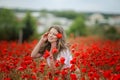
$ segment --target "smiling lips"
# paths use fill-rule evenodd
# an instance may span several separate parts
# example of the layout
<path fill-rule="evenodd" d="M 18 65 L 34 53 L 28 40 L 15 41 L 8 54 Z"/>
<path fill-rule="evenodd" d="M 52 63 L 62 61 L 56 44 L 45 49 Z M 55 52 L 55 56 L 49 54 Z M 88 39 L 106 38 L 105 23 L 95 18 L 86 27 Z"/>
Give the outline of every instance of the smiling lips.
<path fill-rule="evenodd" d="M 52 40 L 54 38 L 49 37 L 48 39 Z"/>

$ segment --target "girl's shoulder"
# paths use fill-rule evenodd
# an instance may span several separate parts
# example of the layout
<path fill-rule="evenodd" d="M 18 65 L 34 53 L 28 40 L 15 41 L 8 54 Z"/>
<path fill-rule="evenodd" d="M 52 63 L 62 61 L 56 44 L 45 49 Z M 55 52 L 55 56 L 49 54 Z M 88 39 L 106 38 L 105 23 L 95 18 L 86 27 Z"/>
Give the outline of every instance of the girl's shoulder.
<path fill-rule="evenodd" d="M 67 46 L 66 48 L 60 51 L 61 52 L 65 52 L 70 51 L 70 50 Z"/>
<path fill-rule="evenodd" d="M 70 49 L 68 48 L 64 49 L 60 52 L 60 54 L 58 55 L 62 56 L 66 56 L 71 55 Z"/>

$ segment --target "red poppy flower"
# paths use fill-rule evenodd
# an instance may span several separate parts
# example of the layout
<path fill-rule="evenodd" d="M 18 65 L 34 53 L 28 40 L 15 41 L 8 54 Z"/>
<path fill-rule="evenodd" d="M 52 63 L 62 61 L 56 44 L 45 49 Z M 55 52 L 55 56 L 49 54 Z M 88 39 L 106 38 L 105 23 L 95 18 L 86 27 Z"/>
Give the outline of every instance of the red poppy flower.
<path fill-rule="evenodd" d="M 62 77 L 63 75 L 64 77 L 67 73 L 67 70 L 61 70 Z"/>
<path fill-rule="evenodd" d="M 26 69 L 28 67 L 26 65 L 22 64 L 21 64 L 20 68 L 19 66 L 17 70 L 22 71 Z"/>
<path fill-rule="evenodd" d="M 76 57 L 74 57 L 70 62 L 70 64 L 75 64 L 76 62 Z"/>
<path fill-rule="evenodd" d="M 58 60 L 55 61 L 55 66 L 57 67 L 61 66 L 60 65 Z"/>
<path fill-rule="evenodd" d="M 58 49 L 57 48 L 53 48 L 52 51 L 53 54 L 58 52 Z"/>
<path fill-rule="evenodd" d="M 55 73 L 57 75 L 61 74 L 60 73 L 60 70 L 56 70 Z"/>
<path fill-rule="evenodd" d="M 59 33 L 56 35 L 58 39 L 62 38 L 62 34 L 60 33 Z"/>
<path fill-rule="evenodd" d="M 117 65 L 115 69 L 117 69 L 115 70 L 120 72 L 120 65 Z"/>
<path fill-rule="evenodd" d="M 85 80 L 85 77 L 82 77 L 81 80 Z"/>
<path fill-rule="evenodd" d="M 59 78 L 58 77 L 54 77 L 54 80 L 59 80 Z"/>
<path fill-rule="evenodd" d="M 34 75 L 33 75 L 30 77 L 34 80 L 36 80 L 38 78 Z"/>
<path fill-rule="evenodd" d="M 24 68 L 20 66 L 20 68 L 19 66 L 17 70 L 22 71 L 24 70 Z"/>
<path fill-rule="evenodd" d="M 60 60 L 61 63 L 64 64 L 65 58 L 63 57 L 61 57 Z"/>
<path fill-rule="evenodd" d="M 86 68 L 82 68 L 81 72 L 82 71 L 84 74 L 86 72 Z"/>
<path fill-rule="evenodd" d="M 41 62 L 40 67 L 45 67 L 46 65 L 46 63 L 45 62 Z"/>
<path fill-rule="evenodd" d="M 76 74 L 70 74 L 70 76 L 71 80 L 77 80 Z"/>
<path fill-rule="evenodd" d="M 104 71 L 103 74 L 104 77 L 107 78 L 111 77 L 111 72 L 113 71 L 109 70 L 106 70 L 108 71 Z"/>
<path fill-rule="evenodd" d="M 50 54 L 48 50 L 46 50 L 43 56 L 45 59 L 50 56 Z"/>
<path fill-rule="evenodd" d="M 13 79 L 7 78 L 3 79 L 6 80 L 11 80 Z"/>
<path fill-rule="evenodd" d="M 72 64 L 70 68 L 71 72 L 75 71 L 76 69 L 75 65 Z"/>

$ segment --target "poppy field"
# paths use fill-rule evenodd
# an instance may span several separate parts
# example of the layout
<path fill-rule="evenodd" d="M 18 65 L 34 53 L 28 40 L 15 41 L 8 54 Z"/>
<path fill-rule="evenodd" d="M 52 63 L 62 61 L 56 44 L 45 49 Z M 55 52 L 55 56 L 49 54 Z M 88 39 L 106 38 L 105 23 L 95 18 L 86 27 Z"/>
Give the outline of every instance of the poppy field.
<path fill-rule="evenodd" d="M 38 41 L 39 40 L 35 40 L 31 42 L 25 42 L 19 45 L 17 41 L 0 41 L 0 80 L 67 80 L 65 79 L 72 80 L 120 80 L 120 40 L 113 41 L 109 40 L 103 40 L 98 38 L 88 37 L 75 37 L 77 38 L 72 38 L 68 40 L 71 53 L 73 55 L 73 59 L 69 62 L 71 63 L 71 67 L 69 68 L 61 69 L 61 68 L 64 64 L 65 58 L 63 57 L 59 60 L 55 62 L 56 69 L 54 75 L 46 62 L 46 57 L 50 56 L 49 55 L 45 55 L 40 59 L 41 58 L 34 59 L 30 57 L 31 52 L 37 43 Z M 46 52 L 44 53 L 48 53 L 50 52 Z M 53 51 L 56 52 L 56 50 Z M 78 76 L 79 74 L 79 78 Z"/>

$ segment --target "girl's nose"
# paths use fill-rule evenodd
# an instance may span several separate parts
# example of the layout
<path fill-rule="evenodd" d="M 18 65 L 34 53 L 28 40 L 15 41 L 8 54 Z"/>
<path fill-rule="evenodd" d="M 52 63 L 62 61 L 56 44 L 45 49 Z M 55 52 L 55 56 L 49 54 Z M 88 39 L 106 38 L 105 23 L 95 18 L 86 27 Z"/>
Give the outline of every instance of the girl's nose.
<path fill-rule="evenodd" d="M 52 35 L 53 34 L 48 35 L 51 37 Z"/>

